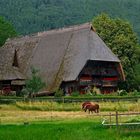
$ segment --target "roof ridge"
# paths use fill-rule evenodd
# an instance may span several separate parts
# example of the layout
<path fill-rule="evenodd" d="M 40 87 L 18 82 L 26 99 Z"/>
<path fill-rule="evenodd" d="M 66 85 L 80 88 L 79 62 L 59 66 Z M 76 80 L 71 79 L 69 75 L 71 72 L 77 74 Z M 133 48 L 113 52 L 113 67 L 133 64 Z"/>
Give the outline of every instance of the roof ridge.
<path fill-rule="evenodd" d="M 80 24 L 69 26 L 59 28 L 55 29 L 47 30 L 34 33 L 26 35 L 21 35 L 16 37 L 8 38 L 6 41 L 6 43 L 12 40 L 24 38 L 37 37 L 41 37 L 49 34 L 60 33 L 71 31 L 75 31 L 88 28 L 90 29 L 92 26 L 93 25 L 89 22 L 81 24 Z"/>
<path fill-rule="evenodd" d="M 92 27 L 91 26 L 91 24 L 89 23 L 83 23 L 85 24 L 75 25 L 67 27 L 60 28 L 51 30 L 40 32 L 39 32 L 33 35 L 36 36 L 37 35 L 38 36 L 49 35 L 47 34 L 61 33 L 70 31 L 74 31 L 84 29 Z"/>

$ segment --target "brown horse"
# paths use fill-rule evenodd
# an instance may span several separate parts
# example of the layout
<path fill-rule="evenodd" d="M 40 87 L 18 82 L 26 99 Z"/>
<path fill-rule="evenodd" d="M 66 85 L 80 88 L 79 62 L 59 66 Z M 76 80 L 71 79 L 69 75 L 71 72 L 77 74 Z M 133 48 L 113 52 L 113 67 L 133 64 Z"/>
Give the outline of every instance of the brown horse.
<path fill-rule="evenodd" d="M 97 104 L 87 104 L 84 109 L 86 113 L 87 109 L 89 111 L 89 115 L 91 111 L 93 114 L 93 110 L 95 113 L 99 113 L 99 105 Z"/>
<path fill-rule="evenodd" d="M 84 109 L 87 105 L 91 105 L 92 103 L 88 101 L 86 103 L 85 101 L 82 105 L 82 109 L 84 110 Z"/>

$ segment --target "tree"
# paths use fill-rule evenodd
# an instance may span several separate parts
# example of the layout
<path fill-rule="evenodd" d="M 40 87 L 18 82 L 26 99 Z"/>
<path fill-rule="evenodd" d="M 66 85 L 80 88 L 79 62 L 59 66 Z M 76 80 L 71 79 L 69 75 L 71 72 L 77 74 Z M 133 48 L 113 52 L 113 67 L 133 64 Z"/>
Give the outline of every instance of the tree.
<path fill-rule="evenodd" d="M 39 70 L 36 69 L 32 67 L 31 70 L 31 78 L 26 80 L 26 88 L 29 94 L 29 97 L 32 97 L 32 94 L 36 93 L 41 90 L 41 89 L 45 87 L 45 82 L 43 82 L 41 78 L 38 74 Z"/>
<path fill-rule="evenodd" d="M 22 34 L 26 34 L 48 30 L 54 28 L 62 27 L 72 25 L 78 24 L 90 21 L 92 17 L 102 12 L 102 11 L 106 11 L 109 15 L 115 16 L 122 17 L 129 20 L 130 21 L 135 25 L 134 27 L 136 32 L 140 35 L 140 18 L 139 9 L 140 1 L 138 0 L 0 0 L 0 15 L 1 15 L 5 17 L 10 21 L 12 21 L 18 32 L 18 33 Z"/>
<path fill-rule="evenodd" d="M 128 90 L 133 89 L 136 83 L 135 82 L 135 78 L 136 78 L 135 74 L 135 70 L 134 70 L 136 65 L 140 63 L 139 59 L 140 51 L 137 51 L 140 49 L 138 42 L 137 36 L 134 32 L 131 25 L 128 22 L 118 18 L 114 19 L 110 18 L 107 14 L 101 14 L 93 19 L 92 23 L 100 37 L 102 38 L 107 45 L 119 58 L 120 59 L 123 66 L 126 78 L 125 87 Z M 137 52 L 139 53 L 136 53 Z"/>
<path fill-rule="evenodd" d="M 5 42 L 7 38 L 15 37 L 17 34 L 14 28 L 9 22 L 5 20 L 1 17 L 0 18 L 0 46 L 2 46 Z"/>

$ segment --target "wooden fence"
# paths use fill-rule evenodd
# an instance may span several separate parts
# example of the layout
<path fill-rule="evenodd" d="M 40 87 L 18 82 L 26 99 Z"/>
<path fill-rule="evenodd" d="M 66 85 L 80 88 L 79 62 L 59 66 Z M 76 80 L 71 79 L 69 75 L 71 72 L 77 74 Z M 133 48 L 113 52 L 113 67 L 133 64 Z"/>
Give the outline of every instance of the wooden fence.
<path fill-rule="evenodd" d="M 119 113 L 117 110 L 113 115 L 112 113 L 103 115 L 104 117 L 107 116 L 109 117 L 109 123 L 106 123 L 106 119 L 104 118 L 103 122 L 102 120 L 102 125 L 105 126 L 116 126 L 116 127 L 120 126 L 124 126 L 139 125 L 140 127 L 140 121 L 134 122 L 122 122 L 124 123 L 119 122 L 119 117 L 122 116 L 128 116 L 126 117 L 135 116 L 133 115 L 138 116 L 140 117 L 140 112 L 133 112 L 123 113 Z M 115 123 L 112 123 L 112 117 L 115 117 Z"/>

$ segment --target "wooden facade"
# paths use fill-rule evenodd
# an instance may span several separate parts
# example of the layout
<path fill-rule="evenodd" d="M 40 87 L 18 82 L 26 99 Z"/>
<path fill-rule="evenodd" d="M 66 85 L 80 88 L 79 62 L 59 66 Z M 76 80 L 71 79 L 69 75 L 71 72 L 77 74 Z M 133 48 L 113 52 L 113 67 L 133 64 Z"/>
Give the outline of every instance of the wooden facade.
<path fill-rule="evenodd" d="M 25 80 L 3 80 L 1 81 L 0 82 L 0 88 L 1 94 L 6 95 L 10 95 L 12 91 L 15 91 L 17 95 L 20 91 L 21 93 L 21 91 L 25 85 Z"/>
<path fill-rule="evenodd" d="M 95 87 L 100 89 L 101 93 L 106 94 L 108 94 L 117 90 L 118 82 L 121 81 L 121 74 L 119 71 L 120 67 L 119 63 L 112 62 L 98 61 L 93 61 L 89 60 L 84 67 L 78 76 L 76 80 L 77 81 L 65 82 L 62 84 L 62 88 L 63 88 L 66 94 L 70 94 L 75 91 L 79 91 L 81 95 L 87 93 L 88 90 L 91 90 L 92 93 L 92 89 Z"/>

